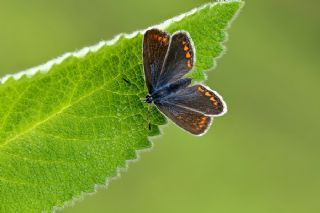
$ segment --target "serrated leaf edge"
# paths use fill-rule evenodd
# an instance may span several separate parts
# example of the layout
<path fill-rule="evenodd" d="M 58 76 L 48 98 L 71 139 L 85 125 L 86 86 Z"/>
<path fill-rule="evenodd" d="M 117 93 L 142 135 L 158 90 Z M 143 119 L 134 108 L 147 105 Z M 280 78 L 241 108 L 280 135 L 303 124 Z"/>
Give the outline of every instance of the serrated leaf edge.
<path fill-rule="evenodd" d="M 117 43 L 121 37 L 128 39 L 133 38 L 139 34 L 144 34 L 147 30 L 152 28 L 156 28 L 164 30 L 168 27 L 173 23 L 178 22 L 191 15 L 195 14 L 195 13 L 208 7 L 211 8 L 218 4 L 221 4 L 233 2 L 243 2 L 240 0 L 217 0 L 219 1 L 207 3 L 199 7 L 193 9 L 189 11 L 176 16 L 161 23 L 157 25 L 154 25 L 142 30 L 138 30 L 128 34 L 126 33 L 121 33 L 115 36 L 113 39 L 105 41 L 101 41 L 95 45 L 89 46 L 73 52 L 68 52 L 43 64 L 34 67 L 12 74 L 8 74 L 0 78 L 0 85 L 4 83 L 11 78 L 15 80 L 18 80 L 24 76 L 31 77 L 39 72 L 44 73 L 48 73 L 53 66 L 62 63 L 66 59 L 71 56 L 79 58 L 83 57 L 90 52 L 96 52 L 100 49 L 105 46 L 111 46 Z M 128 169 L 129 163 L 135 162 L 140 159 L 140 153 L 147 152 L 153 149 L 153 140 L 161 135 L 165 125 L 161 125 L 159 129 L 160 129 L 160 134 L 156 136 L 147 136 L 151 143 L 151 147 L 140 150 L 135 151 L 136 155 L 135 159 L 131 159 L 125 160 L 125 167 L 117 167 L 116 175 L 112 177 L 106 177 L 105 184 L 94 184 L 93 191 L 91 192 L 81 192 L 80 197 L 74 197 L 70 200 L 66 201 L 63 205 L 59 206 L 52 206 L 52 212 L 60 211 L 67 207 L 73 206 L 76 203 L 82 200 L 89 195 L 94 195 L 99 189 L 103 188 L 107 188 L 110 182 L 117 179 L 121 177 L 121 173 L 126 172 Z M 231 23 L 236 18 L 238 14 L 237 13 L 229 23 Z M 224 40 L 227 41 L 228 37 Z M 225 50 L 225 46 L 223 49 Z M 219 56 L 223 55 L 223 53 Z"/>
<path fill-rule="evenodd" d="M 102 41 L 95 45 L 88 47 L 83 48 L 79 51 L 71 53 L 68 55 L 64 57 L 57 62 L 60 63 L 69 56 L 82 57 L 91 51 L 92 52 L 98 51 L 101 47 L 106 46 L 110 46 L 116 43 L 122 36 L 128 39 L 133 38 L 139 34 L 144 34 L 147 30 L 152 28 L 156 28 L 164 30 L 168 27 L 174 22 L 178 22 L 191 15 L 195 14 L 195 13 L 208 7 L 210 8 L 215 6 L 220 3 L 241 2 L 242 4 L 238 11 L 230 21 L 228 25 L 225 30 L 229 28 L 231 24 L 238 16 L 244 4 L 243 0 L 218 0 L 214 2 L 207 3 L 199 7 L 193 9 L 187 12 L 183 13 L 165 21 L 160 24 L 151 26 L 143 30 L 138 30 L 133 32 L 129 34 L 123 33 L 117 35 L 112 39 L 108 41 Z M 70 200 L 65 202 L 62 206 L 52 206 L 52 213 L 54 213 L 57 211 L 61 211 L 67 207 L 72 207 L 78 202 L 82 201 L 85 197 L 93 195 L 97 193 L 99 189 L 107 189 L 111 181 L 116 180 L 120 178 L 122 173 L 127 172 L 130 164 L 139 161 L 141 153 L 150 151 L 154 148 L 154 144 L 153 140 L 156 139 L 162 135 L 163 129 L 168 125 L 160 125 L 159 128 L 160 134 L 155 136 L 148 136 L 147 138 L 151 144 L 150 148 L 145 148 L 141 150 L 135 150 L 136 157 L 133 159 L 129 159 L 125 160 L 125 167 L 117 167 L 116 175 L 111 177 L 106 177 L 105 184 L 94 184 L 93 191 L 91 192 L 81 192 L 81 195 L 78 197 L 74 197 Z M 47 64 L 51 66 L 43 72 L 48 72 L 52 66 L 57 63 L 48 63 L 56 60 L 54 59 L 44 64 L 39 66 L 46 66 Z M 223 56 L 226 50 L 225 46 L 222 43 L 223 47 L 223 52 L 217 57 L 213 59 L 213 61 Z M 226 36 L 224 43 L 228 41 L 228 33 Z M 32 69 L 39 68 L 35 67 L 22 72 L 25 72 Z M 1 80 L 0 78 L 0 83 L 2 83 Z M 23 73 L 19 78 L 23 75 Z"/>
<path fill-rule="evenodd" d="M 30 78 L 39 72 L 43 73 L 47 73 L 51 69 L 53 65 L 56 65 L 61 63 L 66 59 L 71 56 L 79 58 L 83 57 L 90 52 L 96 52 L 101 48 L 105 46 L 111 46 L 117 43 L 121 37 L 125 38 L 130 39 L 140 34 L 144 34 L 145 31 L 152 28 L 156 28 L 164 30 L 168 27 L 173 23 L 178 22 L 191 15 L 195 14 L 195 13 L 208 7 L 213 7 L 218 4 L 221 4 L 233 2 L 241 2 L 241 0 L 221 0 L 219 1 L 207 3 L 199 7 L 193 9 L 187 12 L 174 17 L 165 21 L 160 24 L 151 26 L 147 28 L 142 30 L 138 30 L 128 34 L 124 33 L 121 33 L 115 36 L 113 39 L 105 41 L 101 41 L 95 45 L 89 46 L 73 52 L 68 52 L 43 64 L 12 74 L 8 74 L 0 78 L 0 84 L 4 84 L 8 79 L 12 78 L 18 81 L 21 77 L 26 76 Z"/>

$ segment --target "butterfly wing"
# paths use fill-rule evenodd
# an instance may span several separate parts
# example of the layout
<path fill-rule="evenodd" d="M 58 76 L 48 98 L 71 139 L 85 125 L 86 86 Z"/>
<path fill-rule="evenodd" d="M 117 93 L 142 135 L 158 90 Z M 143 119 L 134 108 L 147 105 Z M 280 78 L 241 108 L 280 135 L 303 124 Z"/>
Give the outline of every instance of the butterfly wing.
<path fill-rule="evenodd" d="M 195 53 L 189 37 L 186 32 L 180 32 L 173 35 L 171 39 L 167 55 L 165 59 L 163 67 L 161 73 L 157 82 L 157 88 L 161 85 L 166 85 L 166 84 L 175 82 L 187 73 L 193 68 L 194 60 L 195 57 L 194 54 Z"/>
<path fill-rule="evenodd" d="M 149 93 L 152 93 L 155 87 L 155 85 L 158 80 L 163 64 L 168 48 L 169 44 L 170 36 L 164 32 L 157 29 L 153 29 L 146 31 L 144 35 L 143 46 L 143 59 L 145 79 L 146 83 Z"/>
<path fill-rule="evenodd" d="M 226 105 L 221 97 L 215 92 L 211 90 L 211 89 L 200 84 L 198 84 L 193 86 L 182 89 L 164 98 L 163 101 L 164 102 L 190 109 L 196 111 L 200 112 L 206 115 L 222 115 L 226 110 Z"/>
<path fill-rule="evenodd" d="M 159 110 L 169 118 L 176 124 L 180 127 L 191 133 L 195 135 L 199 135 L 203 134 L 207 130 L 211 123 L 212 118 L 201 113 L 172 104 L 166 103 L 162 104 L 156 104 Z"/>

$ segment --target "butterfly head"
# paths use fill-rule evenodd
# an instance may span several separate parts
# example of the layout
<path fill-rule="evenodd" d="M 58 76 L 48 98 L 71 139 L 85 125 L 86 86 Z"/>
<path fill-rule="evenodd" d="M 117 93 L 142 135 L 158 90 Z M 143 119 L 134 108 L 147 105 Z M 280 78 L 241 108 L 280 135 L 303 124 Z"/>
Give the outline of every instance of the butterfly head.
<path fill-rule="evenodd" d="M 149 94 L 148 94 L 145 99 L 144 101 L 147 103 L 152 103 L 154 101 L 152 96 Z"/>

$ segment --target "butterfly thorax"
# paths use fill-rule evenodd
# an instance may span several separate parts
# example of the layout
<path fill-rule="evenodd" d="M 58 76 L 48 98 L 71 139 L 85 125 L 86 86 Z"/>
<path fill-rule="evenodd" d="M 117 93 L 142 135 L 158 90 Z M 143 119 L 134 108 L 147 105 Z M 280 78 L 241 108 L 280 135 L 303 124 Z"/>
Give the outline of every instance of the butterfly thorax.
<path fill-rule="evenodd" d="M 145 101 L 145 102 L 150 103 L 160 103 L 163 101 L 165 101 L 166 97 L 170 97 L 169 96 L 174 94 L 178 91 L 186 87 L 191 84 L 192 79 L 190 78 L 184 78 L 175 82 L 161 87 L 153 90 L 151 93 L 146 96 Z"/>
<path fill-rule="evenodd" d="M 148 94 L 145 99 L 144 101 L 147 103 L 152 103 L 153 101 L 153 97 L 149 94 Z"/>

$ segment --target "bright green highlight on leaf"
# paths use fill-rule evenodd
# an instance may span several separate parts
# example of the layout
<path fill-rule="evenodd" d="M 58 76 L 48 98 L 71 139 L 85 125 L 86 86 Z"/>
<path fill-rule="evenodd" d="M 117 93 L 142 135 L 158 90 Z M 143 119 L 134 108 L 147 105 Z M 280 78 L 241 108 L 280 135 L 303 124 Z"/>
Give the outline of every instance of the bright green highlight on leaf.
<path fill-rule="evenodd" d="M 30 78 L 25 76 L 17 80 L 10 78 L 0 86 L 0 212 L 32 212 L 51 211 L 54 206 L 61 206 L 74 198 L 80 197 L 82 192 L 93 192 L 96 184 L 105 184 L 106 180 L 117 175 L 118 169 L 126 167 L 126 161 L 137 158 L 137 151 L 151 146 L 148 136 L 159 135 L 158 125 L 165 124 L 166 120 L 154 107 L 152 111 L 152 130 L 148 131 L 147 116 L 147 105 L 140 100 L 147 94 L 143 77 L 142 58 L 142 33 L 130 39 L 123 36 L 113 45 L 103 47 L 80 58 L 72 56 L 67 58 L 61 63 L 53 66 L 47 74 L 39 72 Z M 191 75 L 198 81 L 204 80 L 203 70 L 207 70 L 214 66 L 213 59 L 221 54 L 223 49 L 222 44 L 226 36 L 224 30 L 239 10 L 242 4 L 239 0 L 214 4 L 210 4 L 191 15 L 184 17 L 180 22 L 172 22 L 165 30 L 171 33 L 180 30 L 188 31 L 194 42 L 196 50 L 196 63 L 195 70 Z M 123 78 L 132 83 L 127 84 Z"/>

